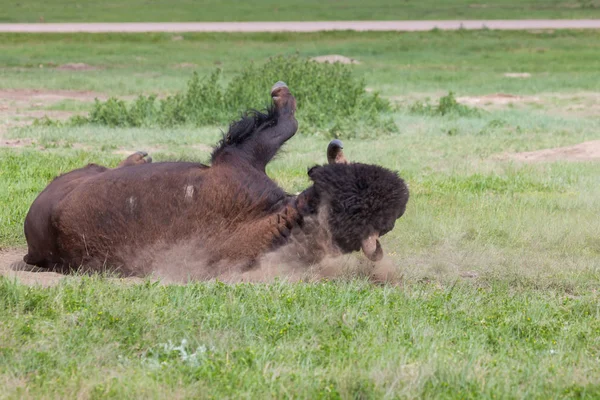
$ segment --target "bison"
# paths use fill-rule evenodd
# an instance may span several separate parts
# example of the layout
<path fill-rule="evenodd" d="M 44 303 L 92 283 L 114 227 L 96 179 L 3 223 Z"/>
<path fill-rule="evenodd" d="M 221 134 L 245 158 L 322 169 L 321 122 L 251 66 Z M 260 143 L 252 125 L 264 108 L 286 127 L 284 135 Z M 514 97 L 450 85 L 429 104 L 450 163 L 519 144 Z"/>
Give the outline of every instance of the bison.
<path fill-rule="evenodd" d="M 287 243 L 295 231 L 309 236 L 316 226 L 304 222 L 315 215 L 324 215 L 332 246 L 345 253 L 362 249 L 370 260 L 379 260 L 383 254 L 378 238 L 391 230 L 395 222 L 404 212 L 408 198 L 408 187 L 396 174 L 379 166 L 348 162 L 343 155 L 341 141 L 331 141 L 327 152 L 329 164 L 312 167 L 307 173 L 314 184 L 296 196 L 288 194 L 266 175 L 265 168 L 285 142 L 297 132 L 298 124 L 295 118 L 296 101 L 286 84 L 278 81 L 271 90 L 273 105 L 264 112 L 251 111 L 231 125 L 212 153 L 210 166 L 192 162 L 151 162 L 146 153 L 135 153 L 113 169 L 93 164 L 57 177 L 35 199 L 25 219 L 24 228 L 28 249 L 24 262 L 44 268 L 64 272 L 83 267 L 89 271 L 114 270 L 125 276 L 142 276 L 152 272 L 148 254 L 186 242 L 201 251 L 204 263 L 210 267 L 232 262 L 246 270 L 254 267 L 261 256 Z"/>

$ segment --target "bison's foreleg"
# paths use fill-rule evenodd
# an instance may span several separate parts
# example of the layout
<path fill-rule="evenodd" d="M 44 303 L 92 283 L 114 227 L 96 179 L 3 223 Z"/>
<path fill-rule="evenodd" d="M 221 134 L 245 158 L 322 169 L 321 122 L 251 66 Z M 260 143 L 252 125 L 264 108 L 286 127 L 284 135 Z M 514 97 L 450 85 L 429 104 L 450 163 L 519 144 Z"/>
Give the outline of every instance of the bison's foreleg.
<path fill-rule="evenodd" d="M 220 243 L 215 252 L 220 259 L 226 259 L 240 261 L 249 261 L 251 266 L 259 258 L 267 252 L 283 245 L 288 241 L 293 228 L 301 223 L 302 218 L 296 209 L 293 206 L 289 205 L 281 211 L 267 216 L 249 223 L 245 223 L 230 234 L 226 241 Z"/>
<path fill-rule="evenodd" d="M 300 214 L 296 208 L 290 205 L 289 205 L 281 212 L 276 214 L 270 218 L 271 247 L 279 247 L 287 242 L 294 227 L 300 225 L 302 218 Z"/>

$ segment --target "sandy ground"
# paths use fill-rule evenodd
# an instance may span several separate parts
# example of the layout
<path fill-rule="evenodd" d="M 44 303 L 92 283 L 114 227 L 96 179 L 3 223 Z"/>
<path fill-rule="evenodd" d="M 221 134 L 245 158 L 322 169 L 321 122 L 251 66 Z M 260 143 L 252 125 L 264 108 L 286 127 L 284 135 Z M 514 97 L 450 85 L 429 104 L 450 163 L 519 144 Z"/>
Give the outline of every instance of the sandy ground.
<path fill-rule="evenodd" d="M 538 102 L 541 98 L 534 96 L 521 96 L 503 93 L 497 93 L 481 96 L 469 96 L 457 97 L 456 100 L 460 103 L 471 106 L 485 107 L 486 106 L 505 106 L 512 103 L 531 103 Z"/>
<path fill-rule="evenodd" d="M 15 279 L 24 284 L 29 285 L 40 285 L 45 287 L 58 284 L 59 282 L 65 276 L 60 274 L 51 272 L 37 272 L 36 268 L 28 265 L 23 262 L 23 256 L 28 251 L 24 248 L 14 248 L 12 249 L 8 249 L 0 250 L 0 275 L 6 276 L 10 279 Z"/>
<path fill-rule="evenodd" d="M 300 22 L 291 21 L 283 22 L 233 22 L 185 23 L 4 23 L 0 24 L 0 32 L 43 32 L 54 33 L 61 32 L 65 33 L 82 32 L 98 33 L 105 32 L 287 32 L 309 32 L 339 30 L 370 31 L 427 31 L 436 28 L 444 30 L 471 29 L 520 30 L 575 29 L 600 29 L 600 20 L 475 20 L 399 21 L 334 21 Z"/>
<path fill-rule="evenodd" d="M 28 125 L 35 119 L 46 117 L 57 120 L 66 120 L 75 114 L 73 112 L 56 110 L 44 110 L 43 107 L 61 102 L 65 100 L 71 100 L 92 102 L 95 98 L 104 99 L 107 97 L 95 92 L 85 91 L 53 90 L 22 89 L 0 89 L 0 147 L 12 147 L 16 143 L 18 148 L 28 144 L 23 141 L 8 141 L 2 139 L 2 134 L 13 127 Z"/>
<path fill-rule="evenodd" d="M 23 256 L 27 253 L 27 248 L 13 248 L 9 249 L 0 249 L 0 276 L 4 276 L 12 280 L 16 280 L 24 285 L 48 287 L 58 285 L 62 279 L 78 279 L 78 276 L 69 276 L 52 272 L 46 272 L 34 266 L 29 265 L 23 262 Z M 107 278 L 126 284 L 144 283 L 144 279 L 136 277 L 130 277 L 128 278 Z"/>
<path fill-rule="evenodd" d="M 515 153 L 506 153 L 494 157 L 500 160 L 512 160 L 526 162 L 562 161 L 600 161 L 600 140 L 593 140 L 570 146 L 555 148 L 544 149 L 536 151 Z"/>
<path fill-rule="evenodd" d="M 325 55 L 311 58 L 311 60 L 321 63 L 334 63 L 338 62 L 342 64 L 359 64 L 361 63 L 357 60 L 347 57 L 346 57 L 342 55 L 333 54 L 329 55 Z"/>

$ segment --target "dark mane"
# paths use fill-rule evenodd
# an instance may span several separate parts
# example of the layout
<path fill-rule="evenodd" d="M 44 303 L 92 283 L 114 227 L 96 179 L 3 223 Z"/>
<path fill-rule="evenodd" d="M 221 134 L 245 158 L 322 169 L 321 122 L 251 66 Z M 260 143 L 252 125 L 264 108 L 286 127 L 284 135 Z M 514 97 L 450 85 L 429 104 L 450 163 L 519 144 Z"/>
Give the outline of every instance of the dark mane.
<path fill-rule="evenodd" d="M 228 131 L 217 144 L 214 148 L 211 157 L 211 162 L 214 162 L 217 157 L 226 149 L 229 148 L 236 147 L 252 137 L 253 133 L 261 127 L 270 124 L 276 124 L 278 115 L 278 113 L 275 107 L 271 106 L 263 112 L 256 110 L 251 110 L 244 113 L 238 121 L 235 121 L 230 124 Z"/>

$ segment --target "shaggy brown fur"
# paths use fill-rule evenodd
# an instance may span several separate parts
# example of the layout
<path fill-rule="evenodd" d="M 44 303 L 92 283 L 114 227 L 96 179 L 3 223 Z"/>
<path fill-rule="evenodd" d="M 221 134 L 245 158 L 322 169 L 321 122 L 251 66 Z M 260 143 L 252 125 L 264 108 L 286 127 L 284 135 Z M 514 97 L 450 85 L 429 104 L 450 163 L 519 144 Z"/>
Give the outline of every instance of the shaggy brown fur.
<path fill-rule="evenodd" d="M 119 168 L 112 169 L 91 165 L 56 178 L 33 203 L 26 218 L 24 227 L 29 248 L 24 262 L 42 267 L 63 270 L 84 266 L 90 270 L 117 269 L 124 275 L 146 275 L 145 260 L 137 252 L 153 244 L 167 246 L 178 241 L 193 240 L 204 249 L 203 255 L 209 265 L 221 260 L 230 260 L 251 266 L 259 255 L 286 241 L 291 229 L 301 218 L 293 205 L 293 198 L 280 189 L 264 172 L 265 166 L 278 150 L 297 131 L 297 123 L 294 117 L 295 99 L 284 84 L 276 84 L 272 91 L 274 106 L 268 113 L 251 115 L 232 125 L 227 135 L 214 152 L 211 167 L 188 162 L 139 163 L 124 161 Z"/>
<path fill-rule="evenodd" d="M 408 188 L 397 175 L 381 167 L 348 162 L 343 155 L 341 141 L 332 141 L 327 152 L 330 165 L 313 167 L 308 173 L 314 184 L 296 197 L 288 195 L 265 174 L 265 167 L 285 142 L 295 134 L 298 125 L 294 117 L 296 102 L 285 84 L 278 83 L 272 89 L 273 106 L 265 113 L 253 112 L 234 123 L 213 152 L 210 166 L 187 162 L 148 163 L 145 153 L 135 153 L 114 169 L 91 165 L 56 178 L 35 200 L 25 220 L 25 233 L 28 245 L 27 263 L 64 272 L 83 266 L 88 270 L 118 270 L 121 274 L 142 276 L 152 272 L 154 255 L 167 249 L 185 248 L 198 254 L 207 268 L 201 276 L 216 276 L 223 265 L 235 265 L 243 269 L 251 268 L 262 255 L 287 243 L 304 243 L 306 248 L 297 249 L 307 261 L 317 261 L 327 254 L 327 243 L 344 254 L 361 249 L 370 260 L 379 260 L 383 254 L 378 239 L 394 227 L 394 221 L 403 214 L 408 200 Z"/>
<path fill-rule="evenodd" d="M 348 162 L 342 152 L 343 144 L 338 140 L 333 140 L 328 147 L 327 154 L 329 165 L 316 166 L 309 169 L 308 174 L 314 184 L 299 195 L 297 206 L 303 216 L 319 213 L 325 214 L 327 221 L 327 228 L 333 245 L 343 253 L 348 253 L 362 249 L 366 256 L 374 261 L 381 260 L 383 253 L 378 238 L 393 230 L 396 220 L 404 214 L 409 197 L 408 187 L 402 179 L 395 173 L 379 166 Z"/>

